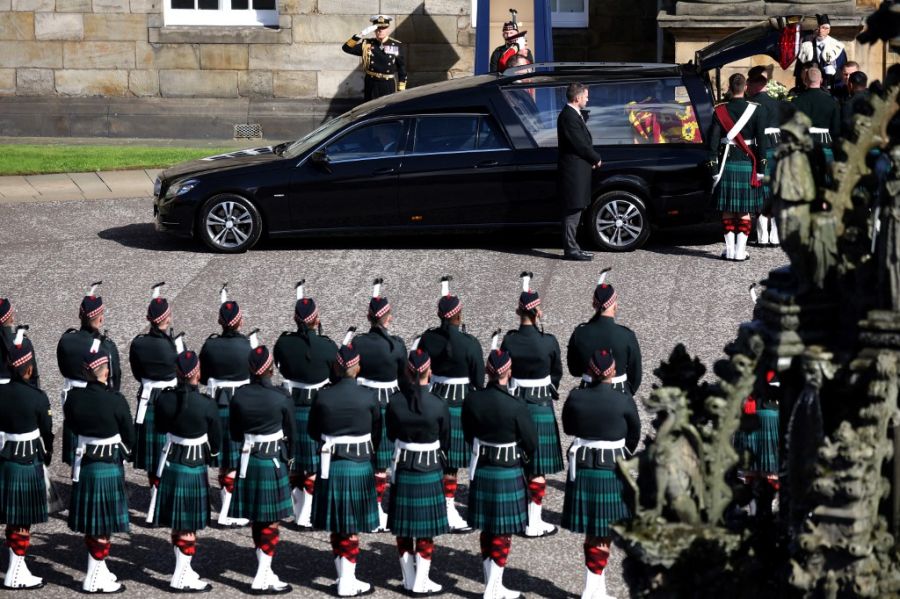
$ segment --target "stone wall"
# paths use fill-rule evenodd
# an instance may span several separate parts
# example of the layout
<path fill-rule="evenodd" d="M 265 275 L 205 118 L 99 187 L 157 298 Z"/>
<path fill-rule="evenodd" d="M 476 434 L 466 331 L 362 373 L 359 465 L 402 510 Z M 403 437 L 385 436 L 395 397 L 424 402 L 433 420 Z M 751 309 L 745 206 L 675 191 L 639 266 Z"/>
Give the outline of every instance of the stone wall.
<path fill-rule="evenodd" d="M 598 61 L 653 62 L 656 56 L 657 0 L 606 0 L 589 2 L 589 29 L 553 29 L 554 59 L 558 61 Z M 665 0 L 664 4 L 668 5 L 670 0 Z"/>
<path fill-rule="evenodd" d="M 85 96 L 117 97 L 294 99 L 309 100 L 360 97 L 363 90 L 359 59 L 342 52 L 340 46 L 348 37 L 368 25 L 368 16 L 381 12 L 396 16 L 395 36 L 406 47 L 410 86 L 469 74 L 473 72 L 474 34 L 470 18 L 471 0 L 279 0 L 279 27 L 167 27 L 163 25 L 162 0 L 0 0 L 0 96 Z"/>

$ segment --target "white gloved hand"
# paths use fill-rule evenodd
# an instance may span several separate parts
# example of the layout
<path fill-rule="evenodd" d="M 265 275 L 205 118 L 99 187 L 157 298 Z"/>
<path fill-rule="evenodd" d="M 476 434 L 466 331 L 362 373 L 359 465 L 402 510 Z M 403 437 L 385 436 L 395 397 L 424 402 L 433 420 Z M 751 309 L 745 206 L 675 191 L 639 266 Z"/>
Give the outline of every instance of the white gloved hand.
<path fill-rule="evenodd" d="M 369 35 L 375 31 L 379 27 L 376 25 L 372 25 L 368 27 L 367 27 L 361 31 L 358 35 L 358 37 L 363 38 L 367 37 Z"/>
<path fill-rule="evenodd" d="M 763 182 L 765 178 L 765 174 L 761 173 L 756 173 L 757 181 L 762 182 Z"/>

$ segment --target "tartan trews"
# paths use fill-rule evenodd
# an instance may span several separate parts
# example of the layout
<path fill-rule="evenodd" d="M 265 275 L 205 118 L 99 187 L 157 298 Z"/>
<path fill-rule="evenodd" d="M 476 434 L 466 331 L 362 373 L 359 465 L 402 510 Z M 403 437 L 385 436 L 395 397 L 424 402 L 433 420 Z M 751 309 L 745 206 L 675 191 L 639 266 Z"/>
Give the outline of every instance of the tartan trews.
<path fill-rule="evenodd" d="M 564 467 L 557 422 L 552 404 L 545 405 L 528 403 L 529 412 L 534 423 L 538 434 L 538 450 L 533 459 L 533 471 L 535 475 L 553 474 L 562 471 Z"/>
<path fill-rule="evenodd" d="M 395 480 L 391 488 L 391 499 L 388 514 L 388 528 L 396 537 L 429 538 L 448 532 L 447 510 L 443 492 L 442 480 L 443 476 L 441 469 L 427 472 L 418 472 L 400 469 L 396 472 Z"/>
<path fill-rule="evenodd" d="M 567 479 L 565 493 L 562 521 L 562 526 L 574 533 L 582 533 L 593 536 L 609 537 L 611 524 L 631 517 L 631 512 L 623 498 L 623 483 L 615 471 L 607 469 L 578 468 L 575 481 Z"/>
<path fill-rule="evenodd" d="M 121 463 L 90 461 L 85 460 L 82 464 L 78 482 L 73 482 L 70 500 L 68 523 L 71 530 L 92 536 L 107 536 L 113 533 L 129 531 L 129 518 L 127 498 L 124 480 L 124 471 Z"/>
<path fill-rule="evenodd" d="M 328 479 L 323 479 L 321 475 L 316 478 L 313 505 L 313 522 L 316 528 L 344 535 L 373 531 L 379 524 L 374 476 L 371 462 L 356 462 L 348 460 L 338 459 L 331 462 Z"/>
<path fill-rule="evenodd" d="M 43 461 L 35 455 L 34 461 L 28 464 L 24 464 L 9 460 L 0 460 L 0 523 L 23 526 L 46 522 L 48 518 L 48 510 L 46 490 L 43 468 Z"/>
<path fill-rule="evenodd" d="M 253 522 L 270 523 L 284 519 L 293 514 L 287 465 L 276 459 L 258 457 L 251 454 L 245 479 L 236 476 L 230 516 L 237 518 L 246 518 Z"/>
<path fill-rule="evenodd" d="M 518 467 L 479 466 L 476 470 L 475 477 L 470 486 L 469 501 L 468 523 L 474 528 L 497 535 L 513 534 L 524 531 L 527 520 L 527 504 L 525 478 L 522 469 Z"/>
<path fill-rule="evenodd" d="M 207 466 L 190 466 L 169 462 L 164 469 L 159 485 L 153 523 L 180 531 L 196 531 L 204 529 L 208 524 L 210 516 Z"/>
<path fill-rule="evenodd" d="M 750 186 L 751 177 L 755 175 L 753 168 L 753 164 L 747 156 L 737 148 L 733 148 L 729 153 L 722 177 L 714 191 L 717 210 L 724 212 L 749 213 L 757 213 L 761 210 L 765 197 L 765 190 L 763 186 L 755 187 Z"/>

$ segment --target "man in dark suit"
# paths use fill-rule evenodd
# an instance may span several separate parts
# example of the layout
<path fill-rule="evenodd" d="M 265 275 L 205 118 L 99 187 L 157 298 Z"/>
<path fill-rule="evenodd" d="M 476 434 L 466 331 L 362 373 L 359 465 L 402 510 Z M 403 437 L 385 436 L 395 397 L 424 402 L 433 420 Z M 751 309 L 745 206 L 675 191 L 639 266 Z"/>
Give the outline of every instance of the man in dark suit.
<path fill-rule="evenodd" d="M 592 254 L 582 251 L 576 241 L 576 233 L 583 211 L 591 202 L 591 170 L 601 166 L 601 157 L 593 148 L 592 137 L 586 125 L 582 112 L 589 102 L 589 91 L 582 83 L 571 83 L 566 90 L 567 106 L 561 111 L 557 122 L 558 144 L 558 195 L 562 205 L 563 242 L 564 258 L 569 260 L 588 261 L 592 259 Z"/>

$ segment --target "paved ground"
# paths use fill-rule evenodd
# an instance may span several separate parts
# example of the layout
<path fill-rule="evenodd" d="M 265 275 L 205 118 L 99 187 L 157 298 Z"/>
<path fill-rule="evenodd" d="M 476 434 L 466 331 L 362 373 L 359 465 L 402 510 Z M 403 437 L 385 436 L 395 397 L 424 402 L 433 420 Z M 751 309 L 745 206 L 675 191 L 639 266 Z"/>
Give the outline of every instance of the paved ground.
<path fill-rule="evenodd" d="M 601 254 L 594 263 L 561 262 L 554 238 L 525 236 L 404 239 L 292 241 L 266 244 L 246 255 L 224 256 L 207 253 L 197 244 L 157 235 L 150 222 L 151 200 L 140 198 L 78 202 L 33 202 L 0 204 L 0 296 L 11 296 L 22 322 L 29 323 L 42 369 L 44 385 L 54 402 L 60 379 L 55 369 L 54 347 L 62 331 L 77 324 L 77 306 L 89 282 L 102 278 L 109 330 L 125 356 L 129 339 L 145 328 L 144 312 L 152 283 L 166 280 L 165 294 L 173 305 L 176 329 L 188 332 L 188 345 L 196 349 L 216 327 L 217 295 L 222 282 L 228 281 L 234 298 L 241 302 L 249 326 L 262 328 L 262 341 L 271 345 L 281 331 L 290 327 L 294 282 L 306 277 L 309 292 L 319 301 L 327 334 L 339 338 L 348 325 L 362 326 L 372 277 L 381 276 L 396 313 L 396 331 L 408 341 L 433 323 L 440 275 L 454 274 L 454 290 L 462 297 L 467 328 L 486 345 L 492 328 L 513 328 L 520 270 L 532 270 L 544 302 L 547 330 L 565 342 L 575 325 L 589 316 L 596 275 L 602 266 L 613 266 L 611 281 L 620 292 L 621 322 L 635 329 L 643 346 L 645 381 L 637 399 L 646 395 L 654 382 L 652 371 L 679 341 L 710 365 L 752 310 L 746 288 L 786 259 L 779 249 L 754 250 L 750 262 L 735 265 L 718 260 L 719 238 L 715 228 L 701 227 L 658 236 L 648 248 L 631 254 Z M 563 598 L 580 593 L 583 581 L 581 537 L 565 532 L 543 540 L 514 539 L 506 584 L 533 597 Z M 148 496 L 141 476 L 128 474 L 134 524 L 132 534 L 115 536 L 110 567 L 137 596 L 159 596 L 164 590 L 174 562 L 166 530 L 149 530 L 140 525 Z M 36 597 L 76 596 L 86 559 L 83 544 L 59 516 L 35 529 L 33 571 L 52 583 Z M 215 584 L 216 593 L 233 597 L 246 590 L 256 566 L 248 530 L 202 532 L 195 568 Z M 287 527 L 273 569 L 299 591 L 311 597 L 330 596 L 328 584 L 334 575 L 327 534 L 294 532 Z M 448 589 L 447 596 L 480 598 L 481 574 L 477 534 L 440 537 L 432 577 Z M 398 569 L 393 536 L 364 535 L 358 575 L 378 587 L 377 597 L 399 597 Z M 546 507 L 547 519 L 558 524 L 562 503 L 563 476 L 551 479 Z M 610 587 L 620 598 L 628 595 L 621 585 L 617 551 L 610 570 Z M 67 473 L 61 463 L 53 463 L 53 478 L 68 493 Z M 129 376 L 123 389 L 129 398 L 136 396 L 136 384 Z M 564 394 L 576 383 L 573 377 L 564 378 Z"/>

